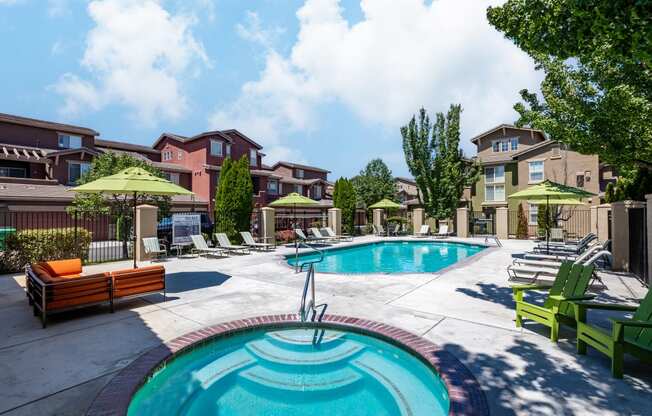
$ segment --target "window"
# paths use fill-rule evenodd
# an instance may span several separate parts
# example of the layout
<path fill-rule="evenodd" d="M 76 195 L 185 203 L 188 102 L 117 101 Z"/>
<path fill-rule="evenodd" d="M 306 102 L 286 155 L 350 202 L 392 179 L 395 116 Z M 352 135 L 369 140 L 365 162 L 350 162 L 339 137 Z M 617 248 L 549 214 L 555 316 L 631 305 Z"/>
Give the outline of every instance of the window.
<path fill-rule="evenodd" d="M 301 194 L 299 195 L 303 195 L 303 185 L 295 185 L 295 192 Z"/>
<path fill-rule="evenodd" d="M 576 175 L 576 187 L 581 188 L 585 187 L 584 186 L 585 181 L 585 177 L 583 173 Z"/>
<path fill-rule="evenodd" d="M 303 169 L 297 169 L 296 168 L 295 173 L 296 178 L 303 179 L 305 173 Z"/>
<path fill-rule="evenodd" d="M 498 141 L 494 141 L 493 140 L 492 145 L 493 152 L 500 152 L 500 142 Z"/>
<path fill-rule="evenodd" d="M 226 153 L 226 157 L 231 157 L 231 144 L 229 143 L 227 143 L 225 147 Z"/>
<path fill-rule="evenodd" d="M 80 162 L 69 162 L 68 171 L 68 184 L 76 184 L 79 179 L 83 174 L 87 173 L 90 169 L 90 163 Z"/>
<path fill-rule="evenodd" d="M 177 157 L 178 160 L 182 160 L 182 158 L 183 152 L 181 151 L 179 151 Z"/>
<path fill-rule="evenodd" d="M 179 173 L 169 172 L 164 172 L 164 177 L 169 181 L 175 184 L 179 185 L 180 183 L 180 175 Z"/>
<path fill-rule="evenodd" d="M 551 157 L 553 158 L 557 158 L 561 157 L 561 155 L 560 150 L 561 150 L 559 145 L 554 145 L 551 149 Z"/>
<path fill-rule="evenodd" d="M 505 138 L 507 139 L 493 140 L 492 145 L 493 152 L 503 152 L 514 151 L 518 149 L 518 138 Z"/>
<path fill-rule="evenodd" d="M 250 166 L 257 166 L 257 153 L 256 149 L 250 149 Z"/>
<path fill-rule="evenodd" d="M 223 156 L 223 143 L 220 141 L 215 140 L 211 140 L 210 143 L 210 154 L 214 156 Z"/>
<path fill-rule="evenodd" d="M 537 225 L 538 223 L 538 205 L 536 204 L 529 204 L 529 210 L 528 217 L 529 225 Z"/>
<path fill-rule="evenodd" d="M 504 166 L 500 165 L 499 166 L 489 167 L 485 168 L 485 201 L 493 202 L 494 201 L 505 201 L 505 175 Z"/>
<path fill-rule="evenodd" d="M 267 192 L 270 194 L 274 195 L 278 194 L 278 181 L 274 180 L 269 180 L 267 183 Z"/>
<path fill-rule="evenodd" d="M 533 161 L 528 163 L 529 167 L 529 182 L 532 183 L 536 182 L 540 182 L 544 180 L 544 161 Z"/>
<path fill-rule="evenodd" d="M 58 140 L 58 146 L 61 148 L 68 148 L 72 149 L 77 148 L 82 148 L 82 137 L 73 135 L 66 135 L 60 134 Z"/>
<path fill-rule="evenodd" d="M 322 186 L 319 184 L 317 184 L 313 186 L 313 198 L 317 200 L 318 200 L 322 198 Z"/>
<path fill-rule="evenodd" d="M 510 138 L 511 146 L 511 150 L 514 151 L 518 150 L 518 138 L 512 138 L 511 140 Z"/>
<path fill-rule="evenodd" d="M 172 152 L 168 150 L 164 150 L 162 154 L 162 159 L 163 161 L 167 161 L 172 160 Z"/>
<path fill-rule="evenodd" d="M 0 177 L 26 178 L 26 169 L 24 168 L 8 167 L 0 167 Z"/>

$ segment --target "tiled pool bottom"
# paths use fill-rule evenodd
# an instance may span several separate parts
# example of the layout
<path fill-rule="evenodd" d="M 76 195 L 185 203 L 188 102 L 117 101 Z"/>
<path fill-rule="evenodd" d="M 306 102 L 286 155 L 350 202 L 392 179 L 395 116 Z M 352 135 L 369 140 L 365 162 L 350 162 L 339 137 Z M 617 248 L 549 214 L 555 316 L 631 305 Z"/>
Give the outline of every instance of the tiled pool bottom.
<path fill-rule="evenodd" d="M 399 240 L 397 241 L 386 241 L 363 244 L 325 250 L 323 260 L 315 265 L 316 271 L 328 273 L 355 274 L 383 273 L 387 274 L 408 273 L 430 273 L 439 271 L 484 250 L 486 246 L 444 241 L 429 241 Z M 297 258 L 293 255 L 286 255 L 287 263 L 292 266 L 303 263 L 318 260 L 320 256 L 317 252 L 301 253 Z"/>

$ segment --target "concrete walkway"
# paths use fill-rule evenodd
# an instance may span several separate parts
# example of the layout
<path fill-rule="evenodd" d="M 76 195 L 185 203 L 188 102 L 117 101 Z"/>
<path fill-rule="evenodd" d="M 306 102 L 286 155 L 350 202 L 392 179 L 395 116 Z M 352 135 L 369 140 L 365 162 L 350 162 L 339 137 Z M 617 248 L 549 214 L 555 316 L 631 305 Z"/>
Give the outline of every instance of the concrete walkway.
<path fill-rule="evenodd" d="M 440 274 L 390 275 L 317 275 L 318 302 L 327 302 L 327 313 L 351 315 L 386 322 L 430 339 L 454 354 L 471 369 L 485 390 L 493 414 L 595 414 L 604 415 L 649 414 L 652 407 L 652 367 L 628 359 L 624 381 L 611 378 L 608 359 L 592 350 L 587 356 L 576 356 L 573 330 L 562 331 L 562 339 L 557 346 L 549 342 L 547 328 L 529 324 L 523 331 L 514 327 L 513 303 L 505 269 L 515 253 L 531 247 L 531 242 L 507 241 L 504 248 L 491 248 Z M 113 375 L 143 352 L 165 341 L 204 326 L 234 319 L 264 314 L 297 312 L 304 274 L 296 274 L 285 264 L 281 255 L 293 251 L 282 246 L 275 253 L 259 253 L 222 259 L 174 259 L 163 263 L 167 270 L 168 302 L 158 295 L 121 302 L 113 315 L 105 307 L 94 307 L 53 317 L 47 329 L 42 329 L 37 318 L 33 317 L 23 292 L 24 276 L 0 276 L 0 415 L 81 415 L 98 392 Z M 599 294 L 604 301 L 633 302 L 648 290 L 633 278 L 614 275 L 603 275 L 608 290 Z M 129 267 L 129 261 L 86 267 L 88 272 Z M 597 314 L 591 318 L 601 325 L 608 325 L 607 315 Z M 367 236 L 355 242 L 375 239 Z"/>

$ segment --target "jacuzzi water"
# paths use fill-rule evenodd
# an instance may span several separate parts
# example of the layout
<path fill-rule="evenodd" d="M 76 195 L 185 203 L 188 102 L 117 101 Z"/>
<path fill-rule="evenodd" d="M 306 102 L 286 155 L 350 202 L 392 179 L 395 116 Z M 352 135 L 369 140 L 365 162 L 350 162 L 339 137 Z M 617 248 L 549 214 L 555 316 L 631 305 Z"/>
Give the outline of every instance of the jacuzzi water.
<path fill-rule="evenodd" d="M 406 351 L 376 338 L 355 333 L 326 329 L 282 329 L 252 331 L 212 341 L 178 356 L 151 377 L 134 396 L 127 415 L 249 415 L 286 416 L 309 415 L 448 415 L 449 401 L 446 387 L 435 371 Z"/>
<path fill-rule="evenodd" d="M 348 274 L 377 273 L 414 273 L 435 272 L 452 265 L 461 260 L 476 254 L 486 248 L 485 246 L 451 242 L 415 241 L 386 241 L 325 250 L 323 261 L 315 264 L 315 271 Z M 298 256 L 298 264 L 319 259 L 319 254 L 312 252 Z M 294 255 L 288 255 L 287 260 L 290 265 L 294 266 L 297 260 Z"/>

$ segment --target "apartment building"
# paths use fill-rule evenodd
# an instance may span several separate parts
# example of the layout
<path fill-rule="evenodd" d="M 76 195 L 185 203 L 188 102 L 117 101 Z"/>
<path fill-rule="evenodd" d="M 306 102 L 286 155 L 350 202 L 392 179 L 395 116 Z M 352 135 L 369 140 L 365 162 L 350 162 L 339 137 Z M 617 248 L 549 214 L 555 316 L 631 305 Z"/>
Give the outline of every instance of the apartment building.
<path fill-rule="evenodd" d="M 599 204 L 607 182 L 612 179 L 610 169 L 600 164 L 597 155 L 584 155 L 570 149 L 561 143 L 550 139 L 539 129 L 521 128 L 506 124 L 502 124 L 470 139 L 477 147 L 477 161 L 481 164 L 482 171 L 479 179 L 471 188 L 471 206 L 474 211 L 492 212 L 498 207 L 507 207 L 512 211 L 517 210 L 520 203 L 528 203 L 518 200 L 509 200 L 509 195 L 547 179 L 556 182 L 584 189 L 599 196 L 587 200 L 588 204 Z M 536 222 L 537 207 L 533 204 L 524 207 L 531 215 L 530 222 Z"/>
<path fill-rule="evenodd" d="M 99 139 L 97 131 L 83 127 L 5 114 L 0 114 L 0 210 L 39 210 L 53 209 L 62 210 L 72 201 L 74 194 L 68 191 L 89 167 L 94 157 L 107 152 L 126 154 L 140 159 L 160 169 L 168 179 L 194 192 L 195 196 L 176 196 L 172 198 L 172 210 L 177 211 L 195 210 L 212 212 L 216 186 L 222 165 L 226 157 L 237 159 L 246 156 L 249 160 L 254 187 L 253 202 L 258 206 L 262 206 L 294 190 L 323 202 L 326 207 L 330 203 L 325 191 L 329 183 L 327 179 L 328 170 L 281 161 L 272 167 L 263 165 L 262 146 L 237 130 L 209 131 L 192 136 L 164 133 L 159 136 L 151 147 L 116 141 Z"/>

